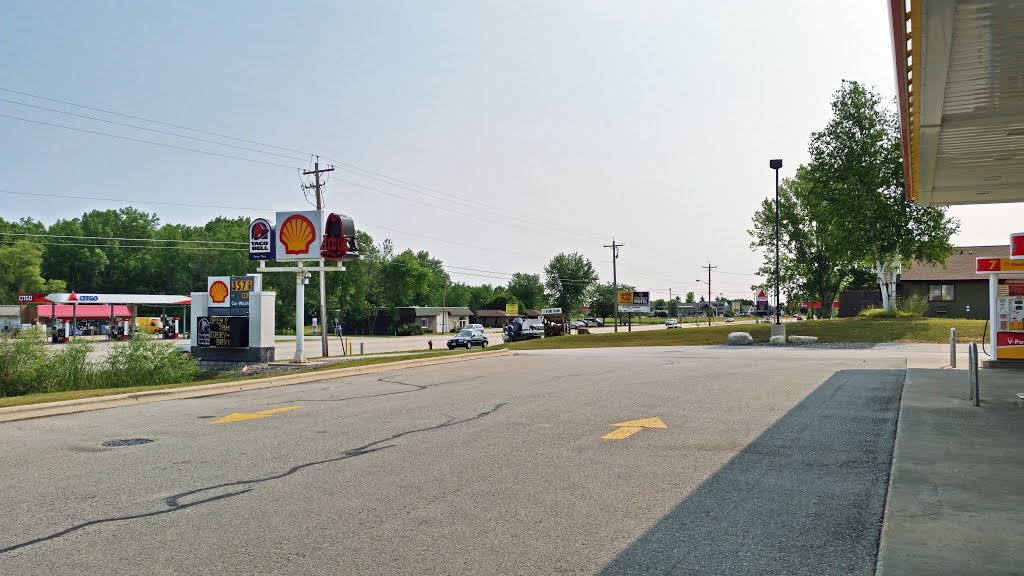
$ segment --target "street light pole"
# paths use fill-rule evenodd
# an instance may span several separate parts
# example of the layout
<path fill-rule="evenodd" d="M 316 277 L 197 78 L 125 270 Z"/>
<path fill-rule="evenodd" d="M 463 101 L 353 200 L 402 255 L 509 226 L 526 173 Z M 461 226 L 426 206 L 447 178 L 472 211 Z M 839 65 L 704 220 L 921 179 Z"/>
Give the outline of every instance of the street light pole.
<path fill-rule="evenodd" d="M 770 167 L 775 170 L 775 232 L 776 242 L 775 275 L 776 326 L 781 323 L 780 296 L 780 255 L 779 218 L 779 170 L 783 165 L 782 159 L 772 159 L 770 162 Z"/>

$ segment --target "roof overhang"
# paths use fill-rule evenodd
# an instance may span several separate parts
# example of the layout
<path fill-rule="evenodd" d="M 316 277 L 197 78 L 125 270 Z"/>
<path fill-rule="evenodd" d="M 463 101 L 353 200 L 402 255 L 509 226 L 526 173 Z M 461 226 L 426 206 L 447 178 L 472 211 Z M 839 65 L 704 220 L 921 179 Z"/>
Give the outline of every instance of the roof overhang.
<path fill-rule="evenodd" d="M 907 197 L 924 205 L 976 204 L 1024 201 L 1024 33 L 1024 4 L 995 0 L 889 0 Z"/>

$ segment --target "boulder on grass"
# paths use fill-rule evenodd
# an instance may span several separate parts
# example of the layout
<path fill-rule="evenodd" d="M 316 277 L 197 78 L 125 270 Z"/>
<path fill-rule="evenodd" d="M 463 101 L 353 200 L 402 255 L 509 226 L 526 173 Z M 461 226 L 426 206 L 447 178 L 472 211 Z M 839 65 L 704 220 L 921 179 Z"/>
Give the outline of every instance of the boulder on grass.
<path fill-rule="evenodd" d="M 750 345 L 754 342 L 752 337 L 749 333 L 743 332 L 733 332 L 728 335 L 728 345 Z"/>
<path fill-rule="evenodd" d="M 818 342 L 818 337 L 810 336 L 803 336 L 793 335 L 788 337 L 789 342 L 795 344 L 812 344 Z"/>
<path fill-rule="evenodd" d="M 781 335 L 778 335 L 770 337 L 769 343 L 775 345 L 782 345 L 786 344 L 786 337 Z"/>

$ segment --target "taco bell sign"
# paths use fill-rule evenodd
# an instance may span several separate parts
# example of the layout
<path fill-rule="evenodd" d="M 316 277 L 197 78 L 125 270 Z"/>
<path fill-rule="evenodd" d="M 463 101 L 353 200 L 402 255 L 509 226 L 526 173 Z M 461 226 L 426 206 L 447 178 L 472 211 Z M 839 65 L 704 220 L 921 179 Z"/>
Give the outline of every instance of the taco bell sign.
<path fill-rule="evenodd" d="M 274 240 L 273 228 L 269 222 L 263 218 L 257 218 L 251 222 L 249 229 L 249 260 L 274 260 L 276 244 Z"/>

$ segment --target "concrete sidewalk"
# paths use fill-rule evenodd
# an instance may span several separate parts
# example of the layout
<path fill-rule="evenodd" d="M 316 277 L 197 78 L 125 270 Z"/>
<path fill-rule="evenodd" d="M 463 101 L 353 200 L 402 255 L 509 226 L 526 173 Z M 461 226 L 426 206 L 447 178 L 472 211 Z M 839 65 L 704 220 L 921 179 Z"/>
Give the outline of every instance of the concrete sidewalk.
<path fill-rule="evenodd" d="M 981 407 L 976 407 L 968 400 L 967 371 L 912 368 L 907 370 L 894 454 L 890 488 L 880 544 L 877 574 L 885 576 L 929 574 L 1024 574 L 1024 409 L 1016 405 L 1016 392 L 1024 392 L 1024 374 L 1013 370 L 982 370 L 980 375 Z"/>

